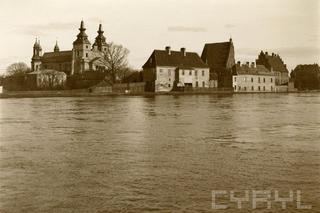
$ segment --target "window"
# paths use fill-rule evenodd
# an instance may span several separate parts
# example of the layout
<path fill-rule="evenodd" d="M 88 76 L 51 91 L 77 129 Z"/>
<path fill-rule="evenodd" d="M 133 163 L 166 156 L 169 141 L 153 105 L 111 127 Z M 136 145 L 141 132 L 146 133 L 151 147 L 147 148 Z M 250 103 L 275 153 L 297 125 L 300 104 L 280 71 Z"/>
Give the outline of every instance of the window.
<path fill-rule="evenodd" d="M 260 91 L 261 90 L 259 85 L 258 87 L 258 91 Z"/>
<path fill-rule="evenodd" d="M 202 87 L 205 87 L 205 82 L 203 80 L 202 85 Z"/>
<path fill-rule="evenodd" d="M 195 76 L 197 76 L 198 71 L 196 69 L 195 72 Z"/>
<path fill-rule="evenodd" d="M 87 44 L 86 46 L 87 50 L 89 48 Z"/>
<path fill-rule="evenodd" d="M 248 88 L 244 87 L 244 91 L 248 90 L 246 89 Z"/>
<path fill-rule="evenodd" d="M 258 79 L 258 83 L 260 83 L 260 76 Z"/>
<path fill-rule="evenodd" d="M 169 78 L 169 81 L 171 81 L 171 78 Z"/>
<path fill-rule="evenodd" d="M 206 75 L 205 74 L 205 71 L 203 69 L 202 71 L 202 76 Z"/>
<path fill-rule="evenodd" d="M 198 81 L 196 81 L 196 87 L 200 86 L 198 85 Z"/>
<path fill-rule="evenodd" d="M 253 82 L 253 78 L 251 78 L 251 82 Z"/>
<path fill-rule="evenodd" d="M 168 69 L 168 75 L 171 75 L 171 69 Z"/>
<path fill-rule="evenodd" d="M 189 73 L 189 75 L 192 75 L 192 70 L 190 70 Z"/>
<path fill-rule="evenodd" d="M 236 82 L 236 77 L 234 77 L 234 82 Z"/>
<path fill-rule="evenodd" d="M 88 57 L 88 53 L 86 53 L 86 57 Z"/>
<path fill-rule="evenodd" d="M 263 80 L 264 84 L 266 82 L 264 77 Z"/>
<path fill-rule="evenodd" d="M 171 87 L 171 84 L 168 84 L 168 87 Z"/>
<path fill-rule="evenodd" d="M 234 86 L 234 87 L 235 92 L 237 87 L 235 86 Z"/>
<path fill-rule="evenodd" d="M 263 91 L 265 91 L 265 86 L 263 86 Z"/>
<path fill-rule="evenodd" d="M 184 69 L 183 71 L 182 69 L 182 75 L 186 74 L 185 73 Z"/>
<path fill-rule="evenodd" d="M 241 86 L 238 86 L 238 90 L 240 91 L 241 90 Z"/>
<path fill-rule="evenodd" d="M 108 49 L 104 48 L 104 52 L 105 51 Z M 152 59 L 151 60 L 152 62 Z"/>
<path fill-rule="evenodd" d="M 164 71 L 161 69 L 158 71 L 161 73 Z"/>
<path fill-rule="evenodd" d="M 273 78 L 269 79 L 271 80 L 271 83 L 273 83 Z"/>
<path fill-rule="evenodd" d="M 254 86 L 253 87 L 252 85 L 251 90 L 254 91 Z"/>

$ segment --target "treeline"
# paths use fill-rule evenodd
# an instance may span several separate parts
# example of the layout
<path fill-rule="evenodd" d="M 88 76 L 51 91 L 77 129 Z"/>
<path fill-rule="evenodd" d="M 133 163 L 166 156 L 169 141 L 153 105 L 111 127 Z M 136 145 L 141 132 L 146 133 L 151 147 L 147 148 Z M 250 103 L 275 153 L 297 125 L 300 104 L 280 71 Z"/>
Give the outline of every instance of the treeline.
<path fill-rule="evenodd" d="M 318 64 L 311 64 L 307 65 L 299 65 L 292 71 L 290 75 L 291 79 L 294 83 L 295 87 L 299 90 L 319 90 L 320 88 L 320 68 Z"/>

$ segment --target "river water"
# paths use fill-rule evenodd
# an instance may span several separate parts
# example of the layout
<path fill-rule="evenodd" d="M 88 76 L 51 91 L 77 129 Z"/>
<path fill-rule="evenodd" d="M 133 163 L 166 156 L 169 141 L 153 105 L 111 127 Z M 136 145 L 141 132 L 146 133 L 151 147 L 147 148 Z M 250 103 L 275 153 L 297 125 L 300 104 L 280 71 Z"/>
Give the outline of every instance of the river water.
<path fill-rule="evenodd" d="M 49 98 L 0 99 L 0 212 L 252 212 L 301 212 L 296 206 L 297 190 L 301 190 L 301 205 L 313 208 L 302 212 L 320 212 L 320 93 L 309 93 L 307 94 L 272 94 L 157 96 L 146 97 L 140 96 Z M 287 202 L 287 210 L 281 210 L 281 203 L 272 201 L 270 210 L 266 208 L 266 203 L 259 203 L 256 210 L 252 208 L 253 190 L 270 190 L 274 201 L 274 192 L 278 190 L 281 197 L 289 197 L 289 191 L 293 190 L 293 202 Z M 249 190 L 250 200 L 242 204 L 242 210 L 237 209 L 236 203 L 230 202 L 228 197 L 232 189 L 238 197 L 244 195 L 244 190 Z M 225 204 L 228 208 L 224 210 L 213 210 L 212 190 L 224 190 L 227 194 L 216 196 L 216 203 Z"/>

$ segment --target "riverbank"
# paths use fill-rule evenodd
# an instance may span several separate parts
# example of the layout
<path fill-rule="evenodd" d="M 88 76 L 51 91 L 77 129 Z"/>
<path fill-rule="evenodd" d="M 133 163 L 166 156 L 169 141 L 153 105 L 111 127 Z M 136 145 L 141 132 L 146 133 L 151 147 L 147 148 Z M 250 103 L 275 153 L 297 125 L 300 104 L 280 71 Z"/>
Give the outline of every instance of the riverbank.
<path fill-rule="evenodd" d="M 42 91 L 6 91 L 0 94 L 0 98 L 32 98 L 55 97 L 85 97 L 108 96 L 121 96 L 119 95 L 128 96 L 142 96 L 165 95 L 197 95 L 220 94 L 251 94 L 256 93 L 263 94 L 260 92 L 246 92 L 240 93 L 229 90 L 221 91 L 199 91 L 177 92 L 164 92 L 160 93 L 148 92 L 138 92 L 120 93 L 110 92 L 112 93 L 94 92 L 90 92 L 84 88 L 80 90 L 64 90 Z M 319 90 L 315 91 L 300 91 L 284 92 L 280 93 L 315 93 L 320 92 Z"/>

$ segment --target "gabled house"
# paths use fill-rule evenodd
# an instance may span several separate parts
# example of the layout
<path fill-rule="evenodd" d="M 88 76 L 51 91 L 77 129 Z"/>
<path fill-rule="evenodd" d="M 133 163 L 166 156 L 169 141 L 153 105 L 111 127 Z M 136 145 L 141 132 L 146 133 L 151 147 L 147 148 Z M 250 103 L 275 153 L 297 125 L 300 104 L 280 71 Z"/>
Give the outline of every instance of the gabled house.
<path fill-rule="evenodd" d="M 287 85 L 289 81 L 289 74 L 288 70 L 281 57 L 277 54 L 271 53 L 273 54 L 269 55 L 268 52 L 265 52 L 261 51 L 258 57 L 258 59 L 256 59 L 256 64 L 259 65 L 263 65 L 270 71 L 274 72 L 276 76 L 276 85 Z"/>
<path fill-rule="evenodd" d="M 232 68 L 235 64 L 235 59 L 234 46 L 231 38 L 228 42 L 212 43 L 207 43 L 204 47 L 201 55 L 201 59 L 210 67 L 210 80 L 217 80 L 218 82 L 218 87 L 222 88 L 223 87 L 232 87 Z"/>
<path fill-rule="evenodd" d="M 186 88 L 190 89 L 195 88 L 209 88 L 209 67 L 201 59 L 197 53 L 193 52 L 186 52 L 186 48 L 183 48 L 179 51 L 172 51 L 170 47 L 166 47 L 165 50 L 154 50 L 151 55 L 143 66 L 143 80 L 147 85 L 146 87 L 147 91 L 160 92 L 167 92 L 177 90 L 183 90 Z"/>

